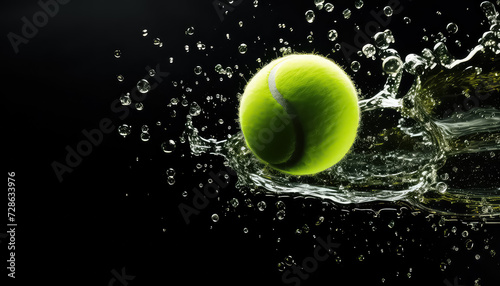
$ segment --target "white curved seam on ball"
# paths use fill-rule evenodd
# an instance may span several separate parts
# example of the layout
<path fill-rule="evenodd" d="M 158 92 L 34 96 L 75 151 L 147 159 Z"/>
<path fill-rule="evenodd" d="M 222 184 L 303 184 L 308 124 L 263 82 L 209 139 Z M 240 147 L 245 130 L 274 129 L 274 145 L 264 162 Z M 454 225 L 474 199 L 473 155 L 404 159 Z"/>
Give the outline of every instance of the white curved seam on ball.
<path fill-rule="evenodd" d="M 287 101 L 279 91 L 276 85 L 275 79 L 277 70 L 278 70 L 281 64 L 277 64 L 271 71 L 268 78 L 268 86 L 271 93 L 273 97 L 285 110 L 287 114 L 291 114 L 291 111 Z"/>

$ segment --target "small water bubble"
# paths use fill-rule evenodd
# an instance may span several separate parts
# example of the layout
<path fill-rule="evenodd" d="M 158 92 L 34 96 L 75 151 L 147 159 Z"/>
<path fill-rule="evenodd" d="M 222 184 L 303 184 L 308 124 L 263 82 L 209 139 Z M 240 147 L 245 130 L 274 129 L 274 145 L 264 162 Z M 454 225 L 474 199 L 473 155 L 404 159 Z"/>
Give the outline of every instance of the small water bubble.
<path fill-rule="evenodd" d="M 285 257 L 284 262 L 287 266 L 291 266 L 295 263 L 292 256 L 291 255 L 287 255 L 289 256 Z"/>
<path fill-rule="evenodd" d="M 320 216 L 316 222 L 315 225 L 317 226 L 321 225 L 324 221 L 324 217 L 322 216 Z"/>
<path fill-rule="evenodd" d="M 442 270 L 444 272 L 447 268 L 447 263 L 446 262 L 441 262 L 440 265 L 441 272 Z"/>
<path fill-rule="evenodd" d="M 200 115 L 201 111 L 201 107 L 195 102 L 193 102 L 190 104 L 189 113 L 192 116 L 196 116 Z"/>
<path fill-rule="evenodd" d="M 237 198 L 232 198 L 230 201 L 231 206 L 234 208 L 238 207 L 239 206 L 239 202 Z"/>
<path fill-rule="evenodd" d="M 411 22 L 411 18 L 407 17 L 404 17 L 403 20 L 405 24 L 410 24 Z"/>
<path fill-rule="evenodd" d="M 357 61 L 353 61 L 351 64 L 351 68 L 354 72 L 358 72 L 360 70 L 361 66 L 361 64 Z"/>
<path fill-rule="evenodd" d="M 285 208 L 286 207 L 284 202 L 280 200 L 276 202 L 275 205 L 278 210 L 284 210 Z"/>
<path fill-rule="evenodd" d="M 244 54 L 246 53 L 248 49 L 246 44 L 244 43 L 242 43 L 238 48 L 238 50 L 240 54 Z"/>
<path fill-rule="evenodd" d="M 314 11 L 310 10 L 308 10 L 307 12 L 306 10 L 305 17 L 307 22 L 310 23 L 314 22 L 315 18 L 315 14 Z"/>
<path fill-rule="evenodd" d="M 376 47 L 371 44 L 367 44 L 363 46 L 362 49 L 363 54 L 368 58 L 370 58 L 374 56 L 376 52 Z"/>
<path fill-rule="evenodd" d="M 351 16 L 351 10 L 349 9 L 345 9 L 342 13 L 345 19 L 349 19 Z"/>
<path fill-rule="evenodd" d="M 167 183 L 170 185 L 174 185 L 175 183 L 175 178 L 172 176 L 168 176 L 167 179 Z"/>
<path fill-rule="evenodd" d="M 480 255 L 478 254 L 477 254 L 474 256 L 476 260 L 479 260 L 480 259 Z"/>
<path fill-rule="evenodd" d="M 310 34 L 311 35 L 308 35 L 306 39 L 307 39 L 308 42 L 311 43 L 314 41 L 314 37 Z"/>
<path fill-rule="evenodd" d="M 364 3 L 362 0 L 355 0 L 354 5 L 356 9 L 361 9 L 363 7 Z"/>
<path fill-rule="evenodd" d="M 467 230 L 464 230 L 462 233 L 462 237 L 465 237 L 463 238 L 468 237 L 468 233 L 469 234 Z"/>
<path fill-rule="evenodd" d="M 336 40 L 338 36 L 338 32 L 334 29 L 332 29 L 328 31 L 328 38 L 330 41 L 334 41 Z"/>
<path fill-rule="evenodd" d="M 219 215 L 215 213 L 213 214 L 212 214 L 211 218 L 213 222 L 218 222 L 219 220 Z"/>
<path fill-rule="evenodd" d="M 436 188 L 438 192 L 442 194 L 446 193 L 447 187 L 448 187 L 446 183 L 442 182 L 440 182 L 436 184 Z"/>
<path fill-rule="evenodd" d="M 137 84 L 136 86 L 140 93 L 146 93 L 150 91 L 151 87 L 150 83 L 145 79 L 141 79 Z"/>
<path fill-rule="evenodd" d="M 447 24 L 446 29 L 448 33 L 453 34 L 457 33 L 458 29 L 458 27 L 455 23 L 451 22 Z"/>
<path fill-rule="evenodd" d="M 149 141 L 151 136 L 150 135 L 148 132 L 142 132 L 140 135 L 140 139 L 145 142 Z"/>
<path fill-rule="evenodd" d="M 334 5 L 331 3 L 327 3 L 324 5 L 325 11 L 329 12 L 332 12 L 334 8 Z"/>
<path fill-rule="evenodd" d="M 389 6 L 385 6 L 383 9 L 384 14 L 388 17 L 392 16 L 393 14 L 393 9 Z"/>
<path fill-rule="evenodd" d="M 130 126 L 126 124 L 122 124 L 122 125 L 118 127 L 118 130 L 119 134 L 123 136 L 124 137 L 128 136 L 131 132 L 131 126 Z"/>
<path fill-rule="evenodd" d="M 469 239 L 465 242 L 465 246 L 467 250 L 471 250 L 474 246 L 474 244 L 472 240 L 470 239 Z"/>
<path fill-rule="evenodd" d="M 196 75 L 200 75 L 202 72 L 202 68 L 201 66 L 197 66 L 194 68 L 194 72 Z"/>
<path fill-rule="evenodd" d="M 161 145 L 161 149 L 166 153 L 171 153 L 175 150 L 176 144 L 174 140 L 171 139 L 166 142 L 163 142 Z"/>
<path fill-rule="evenodd" d="M 324 0 L 314 0 L 314 3 L 317 9 L 320 10 L 323 8 L 324 4 Z"/>
<path fill-rule="evenodd" d="M 185 32 L 186 35 L 191 36 L 194 34 L 194 29 L 195 31 L 194 27 L 188 27 Z"/>
<path fill-rule="evenodd" d="M 259 210 L 260 211 L 264 211 L 267 205 L 265 201 L 261 201 L 257 203 L 257 207 Z"/>
<path fill-rule="evenodd" d="M 359 255 L 358 257 L 358 261 L 362 262 L 362 261 L 366 260 L 365 259 L 364 255 Z"/>
<path fill-rule="evenodd" d="M 114 51 L 114 57 L 116 58 L 120 58 L 121 56 L 121 50 L 117 49 Z"/>
<path fill-rule="evenodd" d="M 127 93 L 125 94 L 120 97 L 120 101 L 122 105 L 130 105 L 132 101 L 131 102 L 130 93 Z"/>
<path fill-rule="evenodd" d="M 117 79 L 119 82 L 123 82 L 124 80 L 124 76 L 120 74 L 121 75 L 117 75 Z"/>
<path fill-rule="evenodd" d="M 285 216 L 285 214 L 286 214 L 284 210 L 280 210 L 276 213 L 276 217 L 280 220 L 283 220 Z"/>
<path fill-rule="evenodd" d="M 389 228 L 393 228 L 395 224 L 394 220 L 391 220 L 388 224 L 388 226 Z"/>

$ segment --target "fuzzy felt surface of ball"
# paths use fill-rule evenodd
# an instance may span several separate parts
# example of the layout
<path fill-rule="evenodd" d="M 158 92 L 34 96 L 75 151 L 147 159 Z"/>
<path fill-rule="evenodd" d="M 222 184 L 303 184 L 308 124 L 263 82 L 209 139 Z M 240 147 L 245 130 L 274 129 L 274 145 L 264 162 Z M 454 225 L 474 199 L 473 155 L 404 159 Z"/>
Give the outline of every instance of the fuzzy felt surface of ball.
<path fill-rule="evenodd" d="M 339 162 L 348 152 L 355 140 L 360 119 L 357 93 L 353 82 L 343 69 L 331 60 L 322 56 L 310 54 L 296 54 L 282 57 L 274 60 L 258 71 L 247 84 L 240 102 L 239 111 L 240 124 L 247 145 L 256 157 L 273 168 L 290 175 L 309 175 L 323 171 Z"/>

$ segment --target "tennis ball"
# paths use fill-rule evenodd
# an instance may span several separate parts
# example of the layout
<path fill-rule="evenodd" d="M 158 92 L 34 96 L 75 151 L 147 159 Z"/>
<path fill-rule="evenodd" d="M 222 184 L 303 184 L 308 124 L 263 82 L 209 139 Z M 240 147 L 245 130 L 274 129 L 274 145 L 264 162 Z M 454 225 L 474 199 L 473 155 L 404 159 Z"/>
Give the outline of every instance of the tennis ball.
<path fill-rule="evenodd" d="M 360 117 L 359 112 L 357 93 L 353 83 L 347 74 L 336 63 L 322 56 L 309 54 L 296 54 L 275 59 L 257 72 L 247 84 L 240 102 L 239 113 L 240 124 L 247 146 L 259 159 L 273 168 L 285 173 L 295 175 L 315 174 L 332 166 L 341 160 L 349 150 L 355 140 Z"/>

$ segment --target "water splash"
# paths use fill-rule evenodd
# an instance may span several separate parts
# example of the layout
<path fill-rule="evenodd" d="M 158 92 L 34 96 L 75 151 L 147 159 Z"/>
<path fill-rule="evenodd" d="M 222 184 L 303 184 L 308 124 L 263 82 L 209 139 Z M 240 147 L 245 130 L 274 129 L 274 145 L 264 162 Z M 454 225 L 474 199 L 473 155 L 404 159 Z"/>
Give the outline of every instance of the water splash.
<path fill-rule="evenodd" d="M 246 146 L 241 132 L 220 141 L 202 138 L 188 115 L 184 136 L 188 137 L 192 155 L 208 153 L 225 157 L 228 163 L 238 173 L 238 186 L 255 188 L 259 187 L 273 194 L 291 196 L 315 197 L 341 204 L 354 204 L 381 201 L 401 201 L 422 209 L 442 214 L 466 216 L 500 216 L 500 185 L 494 177 L 486 184 L 473 174 L 488 172 L 488 167 L 483 164 L 471 174 L 458 174 L 476 181 L 476 187 L 464 186 L 444 182 L 450 175 L 442 172 L 460 155 L 477 155 L 495 157 L 500 149 L 500 116 L 499 112 L 500 70 L 498 66 L 500 46 L 498 15 L 493 4 L 485 0 L 481 5 L 490 25 L 490 30 L 484 33 L 476 47 L 464 59 L 455 59 L 449 52 L 444 42 L 439 42 L 431 49 L 424 49 L 421 55 L 413 54 L 407 55 L 403 63 L 397 51 L 387 48 L 394 39 L 389 29 L 374 36 L 383 71 L 387 73 L 386 83 L 380 91 L 359 102 L 362 119 L 357 141 L 343 160 L 331 168 L 313 176 L 290 176 L 277 172 L 259 161 Z M 400 83 L 404 72 L 414 75 L 414 83 L 408 92 L 401 94 Z M 311 23 L 315 19 L 308 10 L 307 21 Z"/>

